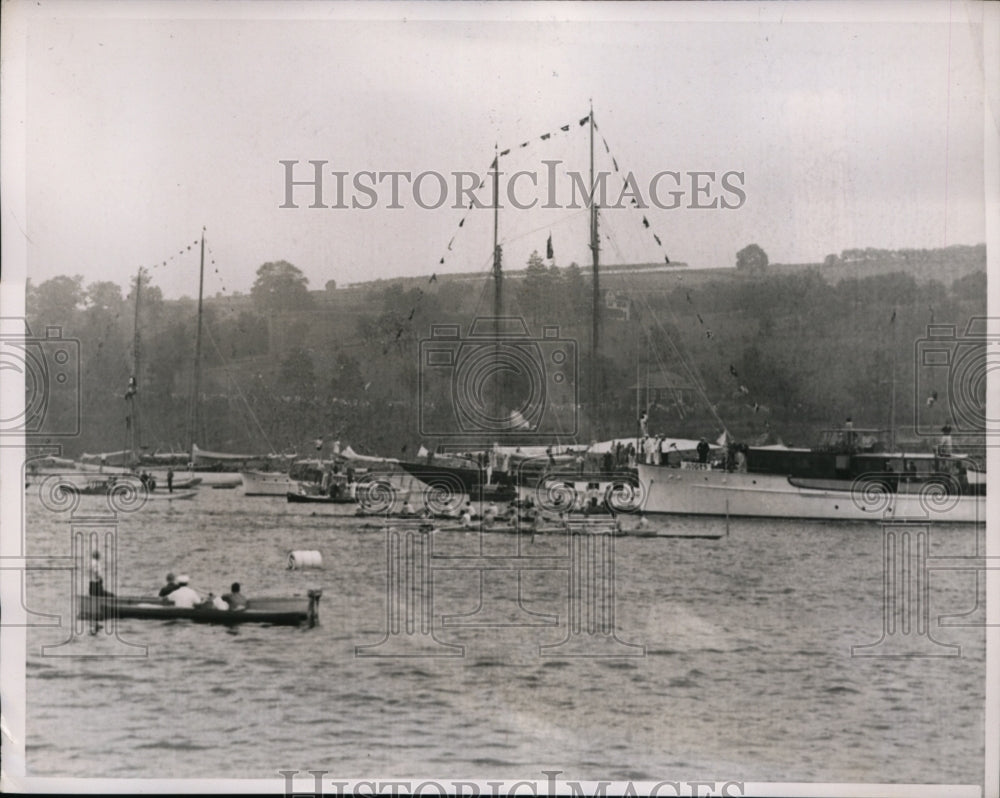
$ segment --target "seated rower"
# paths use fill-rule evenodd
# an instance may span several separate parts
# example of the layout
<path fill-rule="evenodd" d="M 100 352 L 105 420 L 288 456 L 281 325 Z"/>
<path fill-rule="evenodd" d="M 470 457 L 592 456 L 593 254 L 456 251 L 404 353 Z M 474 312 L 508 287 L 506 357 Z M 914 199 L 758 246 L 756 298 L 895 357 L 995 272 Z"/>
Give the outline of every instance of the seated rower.
<path fill-rule="evenodd" d="M 220 597 L 216 596 L 210 591 L 207 598 L 196 606 L 197 609 L 208 609 L 229 610 L 229 605 Z"/>
<path fill-rule="evenodd" d="M 158 595 L 162 598 L 166 597 L 174 591 L 180 586 L 177 581 L 177 578 L 173 572 L 169 572 L 166 576 L 166 585 L 161 588 Z"/>
<path fill-rule="evenodd" d="M 179 575 L 177 578 L 178 588 L 166 596 L 166 601 L 177 607 L 186 608 L 192 608 L 201 603 L 201 597 L 197 592 L 188 586 L 189 578 L 187 575 Z"/>
<path fill-rule="evenodd" d="M 234 582 L 231 586 L 230 592 L 222 596 L 222 598 L 229 610 L 242 610 L 247 608 L 247 601 L 243 594 L 240 592 L 241 588 L 240 583 Z"/>

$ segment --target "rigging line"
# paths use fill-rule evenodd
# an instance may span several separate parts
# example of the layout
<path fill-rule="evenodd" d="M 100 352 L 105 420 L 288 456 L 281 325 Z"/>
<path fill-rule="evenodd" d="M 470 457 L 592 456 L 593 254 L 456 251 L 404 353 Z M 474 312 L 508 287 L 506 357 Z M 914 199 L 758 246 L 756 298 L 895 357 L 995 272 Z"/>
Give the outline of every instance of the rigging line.
<path fill-rule="evenodd" d="M 664 301 L 676 327 L 680 329 L 679 321 L 676 314 L 669 303 L 669 298 L 670 290 L 666 289 L 661 292 L 664 296 Z M 719 360 L 720 364 L 724 366 L 727 359 L 720 350 L 721 343 L 718 338 L 715 338 L 713 348 L 715 357 Z M 621 253 L 614 238 L 609 235 L 605 236 L 615 249 L 619 256 L 619 260 L 623 260 Z M 660 241 L 660 239 L 654 233 L 654 237 L 660 246 L 661 251 L 665 251 Z M 643 222 L 645 227 L 649 229 L 649 224 L 643 215 Z M 734 377 L 736 376 L 732 369 L 732 365 L 730 363 L 730 371 Z M 627 206 L 636 210 L 641 210 L 636 206 Z M 740 383 L 741 390 L 745 387 L 745 383 Z M 624 188 L 628 188 L 623 178 L 622 178 Z M 632 238 L 637 240 L 637 236 L 633 234 Z M 693 371 L 689 376 L 695 378 Z M 626 275 L 627 279 L 631 279 L 631 275 Z M 704 385 L 702 385 L 700 390 L 704 390 Z M 725 423 L 720 421 L 725 429 Z M 702 317 L 698 316 L 700 322 Z M 695 379 L 696 383 L 699 380 Z"/>
<path fill-rule="evenodd" d="M 541 231 L 549 229 L 563 225 L 591 212 L 589 208 L 584 208 L 578 212 L 570 215 L 557 222 L 540 226 L 517 236 L 504 240 L 504 243 L 509 242 L 515 242 Z"/>
<path fill-rule="evenodd" d="M 199 241 L 198 238 L 189 245 L 178 250 L 177 254 L 172 254 L 161 261 L 157 261 L 148 268 L 153 269 L 167 266 L 167 265 L 186 252 L 191 250 L 198 245 Z"/>
<path fill-rule="evenodd" d="M 246 411 L 249 415 L 256 426 L 264 441 L 268 449 L 273 452 L 275 450 L 255 413 L 249 403 L 239 384 L 230 372 L 230 367 L 224 356 L 221 352 L 209 329 L 209 325 L 205 325 L 205 330 L 210 343 L 218 355 L 223 365 L 223 369 L 228 381 L 233 385 L 244 405 Z"/>
<path fill-rule="evenodd" d="M 480 317 L 480 311 L 486 299 L 490 286 L 488 280 L 485 280 L 480 290 L 480 293 L 474 309 L 473 319 Z"/>
<path fill-rule="evenodd" d="M 706 388 L 699 374 L 684 357 L 679 348 L 657 319 L 656 324 L 672 348 L 688 377 L 695 386 L 701 399 L 709 410 L 712 416 L 722 429 L 728 431 L 728 427 L 711 401 Z M 661 369 L 666 371 L 665 364 L 658 353 L 654 348 L 654 355 Z"/>
<path fill-rule="evenodd" d="M 620 199 L 624 197 L 626 191 L 631 191 L 630 187 L 624 173 L 618 168 L 617 161 L 612 154 L 605 137 L 603 140 L 605 145 L 607 157 L 611 158 L 615 172 L 622 183 L 622 192 Z M 644 226 L 656 241 L 661 251 L 667 258 L 666 249 L 663 245 L 659 237 L 653 230 L 649 222 L 643 214 L 643 222 Z M 626 206 L 629 210 L 640 211 L 650 211 L 650 205 L 639 206 L 630 202 Z M 633 173 L 630 170 L 627 174 L 634 177 Z M 621 206 L 615 205 L 616 208 Z"/>
<path fill-rule="evenodd" d="M 685 374 L 695 387 L 700 397 L 720 425 L 726 428 L 726 424 L 717 413 L 708 395 L 707 388 L 698 369 L 694 367 L 682 351 L 677 343 L 669 333 L 653 310 L 648 300 L 640 293 L 640 302 L 645 313 L 653 319 L 654 324 L 673 351 Z M 668 304 L 667 310 L 676 329 L 681 329 L 675 311 Z M 666 371 L 665 365 L 658 350 L 654 348 L 653 353 L 661 370 Z"/>
<path fill-rule="evenodd" d="M 700 375 L 684 356 L 677 344 L 667 332 L 657 315 L 653 311 L 651 305 L 643 292 L 636 291 L 645 312 L 652 320 L 672 349 L 687 376 L 695 387 L 700 397 L 712 415 L 724 430 L 728 430 L 727 425 L 718 413 L 709 398 L 706 387 Z M 665 301 L 666 307 L 676 328 L 680 329 L 676 314 L 669 302 Z M 658 351 L 654 348 L 653 352 L 661 371 L 666 371 L 665 365 Z M 622 256 L 615 240 L 609 236 L 608 239 L 620 257 Z M 624 276 L 627 282 L 631 283 L 636 275 L 626 273 Z"/>
<path fill-rule="evenodd" d="M 730 372 L 739 382 L 739 378 L 733 373 L 731 364 L 732 358 L 726 357 L 725 353 L 721 351 L 721 342 L 717 337 L 713 337 L 713 344 L 710 348 L 722 368 L 730 361 Z M 669 299 L 671 289 L 665 289 L 659 292 L 663 294 L 663 300 L 669 314 L 676 327 L 680 330 L 680 321 L 676 312 L 671 305 Z M 618 251 L 617 242 L 613 239 L 609 237 L 613 247 Z M 630 275 L 626 273 L 625 277 L 629 280 L 633 279 L 634 275 Z M 740 383 L 741 387 L 745 387 L 745 381 Z"/>

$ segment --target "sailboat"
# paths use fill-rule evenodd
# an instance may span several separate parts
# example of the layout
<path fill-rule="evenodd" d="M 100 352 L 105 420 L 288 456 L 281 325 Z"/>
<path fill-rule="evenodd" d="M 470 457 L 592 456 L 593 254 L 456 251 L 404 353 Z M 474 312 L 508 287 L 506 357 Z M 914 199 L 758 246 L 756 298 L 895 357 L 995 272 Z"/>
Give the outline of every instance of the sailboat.
<path fill-rule="evenodd" d="M 606 466 L 605 455 L 612 451 L 615 441 L 591 445 L 532 445 L 530 427 L 522 434 L 512 435 L 519 411 L 511 409 L 509 417 L 512 423 L 498 434 L 510 445 L 515 437 L 514 445 L 501 446 L 494 443 L 478 450 L 472 447 L 463 455 L 428 453 L 424 460 L 399 463 L 407 472 L 439 492 L 460 493 L 487 501 L 498 501 L 516 498 L 523 504 L 553 504 L 553 511 L 633 511 L 640 493 L 634 470 Z M 492 278 L 494 286 L 492 319 L 476 319 L 485 340 L 495 342 L 498 361 L 501 349 L 512 345 L 511 323 L 521 321 L 504 316 L 502 252 L 498 237 L 499 183 L 499 152 L 492 161 L 494 228 Z M 590 382 L 589 389 L 592 432 L 597 429 L 597 386 L 601 384 L 599 352 L 601 306 L 600 283 L 600 245 L 598 229 L 598 207 L 593 190 L 588 202 L 590 211 L 589 247 L 592 255 L 593 308 L 592 313 Z M 495 391 L 492 418 L 495 422 L 507 418 L 503 385 Z M 590 139 L 590 180 L 594 188 L 594 116 L 592 107 L 588 116 Z M 523 439 L 524 446 L 515 445 Z"/>
<path fill-rule="evenodd" d="M 202 481 L 192 474 L 175 474 L 171 468 L 143 469 L 141 477 L 138 472 L 142 464 L 140 428 L 140 416 L 138 376 L 140 372 L 140 334 L 139 313 L 142 283 L 144 271 L 141 267 L 137 273 L 133 349 L 133 373 L 129 380 L 125 395 L 126 407 L 125 419 L 126 433 L 125 449 L 115 452 L 96 454 L 83 454 L 75 468 L 89 475 L 83 480 L 72 480 L 62 485 L 62 489 L 82 495 L 106 495 L 120 488 L 124 482 L 137 490 L 141 487 L 147 500 L 152 499 L 173 501 L 193 498 L 197 493 L 192 489 Z"/>
<path fill-rule="evenodd" d="M 187 450 L 192 478 L 215 487 L 234 487 L 243 482 L 241 470 L 256 467 L 277 465 L 280 472 L 286 470 L 293 457 L 224 453 L 205 450 L 198 447 L 197 440 L 201 430 L 201 399 L 200 395 L 203 325 L 205 246 L 205 237 L 203 229 L 200 244 L 199 282 L 192 392 L 189 407 Z"/>

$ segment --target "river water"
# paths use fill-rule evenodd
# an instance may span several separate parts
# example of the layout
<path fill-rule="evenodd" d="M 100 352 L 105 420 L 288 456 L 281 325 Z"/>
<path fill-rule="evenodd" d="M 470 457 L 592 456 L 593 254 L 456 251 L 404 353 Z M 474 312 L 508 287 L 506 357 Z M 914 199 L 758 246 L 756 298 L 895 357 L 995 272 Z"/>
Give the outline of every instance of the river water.
<path fill-rule="evenodd" d="M 346 778 L 378 777 L 543 779 L 543 770 L 561 770 L 567 779 L 983 783 L 985 646 L 981 618 L 983 595 L 974 571 L 932 567 L 977 552 L 976 528 L 935 526 L 929 530 L 929 635 L 910 629 L 910 656 L 852 656 L 852 649 L 883 637 L 883 530 L 874 524 L 733 520 L 720 540 L 620 537 L 604 567 L 614 573 L 613 634 L 590 633 L 587 618 L 610 619 L 612 609 L 570 587 L 576 569 L 561 535 L 527 540 L 505 534 L 439 533 L 433 563 L 433 635 L 392 636 L 431 643 L 434 654 L 462 652 L 458 657 L 357 656 L 357 647 L 379 643 L 387 634 L 387 536 L 376 524 L 310 507 L 203 487 L 193 501 L 157 503 L 117 516 L 117 593 L 154 594 L 168 570 L 188 573 L 196 590 L 222 592 L 236 579 L 248 596 L 293 595 L 322 587 L 321 625 L 312 629 L 247 626 L 231 628 L 176 622 L 121 620 L 116 636 L 72 632 L 68 624 L 28 629 L 26 757 L 30 776 L 277 778 L 277 770 L 321 769 Z M 76 520 L 46 507 L 31 490 L 26 495 L 27 555 L 66 557 L 80 516 L 108 510 L 101 497 L 82 497 Z M 71 616 L 70 571 L 30 571 L 26 594 L 31 610 Z M 521 563 L 535 556 L 548 568 L 479 571 L 484 554 L 510 558 L 520 546 Z M 291 550 L 319 550 L 324 568 L 296 572 L 285 568 Z M 719 533 L 724 520 L 673 519 L 666 530 Z M 584 606 L 583 634 L 570 635 L 569 613 Z M 904 638 L 897 631 L 883 652 Z M 361 652 L 391 654 L 387 646 Z"/>

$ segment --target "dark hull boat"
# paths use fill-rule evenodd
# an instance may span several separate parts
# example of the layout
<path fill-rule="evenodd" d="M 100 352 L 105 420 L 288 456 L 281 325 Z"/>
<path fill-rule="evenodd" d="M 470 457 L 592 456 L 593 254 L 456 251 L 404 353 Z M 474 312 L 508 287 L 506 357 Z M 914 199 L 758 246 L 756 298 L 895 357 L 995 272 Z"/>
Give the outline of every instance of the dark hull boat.
<path fill-rule="evenodd" d="M 460 466 L 443 463 L 400 462 L 399 465 L 411 475 L 433 489 L 443 490 L 452 495 L 463 493 L 471 497 L 504 501 L 514 498 L 517 492 L 511 484 L 495 483 L 485 484 L 486 471 L 474 465 Z"/>
<path fill-rule="evenodd" d="M 348 495 L 342 496 L 328 496 L 317 494 L 309 494 L 294 492 L 286 492 L 287 502 L 292 503 L 335 504 L 354 504 L 357 502 L 356 498 Z"/>
<path fill-rule="evenodd" d="M 150 620 L 168 620 L 185 619 L 201 623 L 232 625 L 246 623 L 256 623 L 287 626 L 306 625 L 313 628 L 318 622 L 318 613 L 321 590 L 310 590 L 307 597 L 281 598 L 261 598 L 248 600 L 246 608 L 241 610 L 224 610 L 212 608 L 183 608 L 164 603 L 159 597 L 81 596 L 79 618 L 86 620 L 99 621 L 114 617 Z"/>

